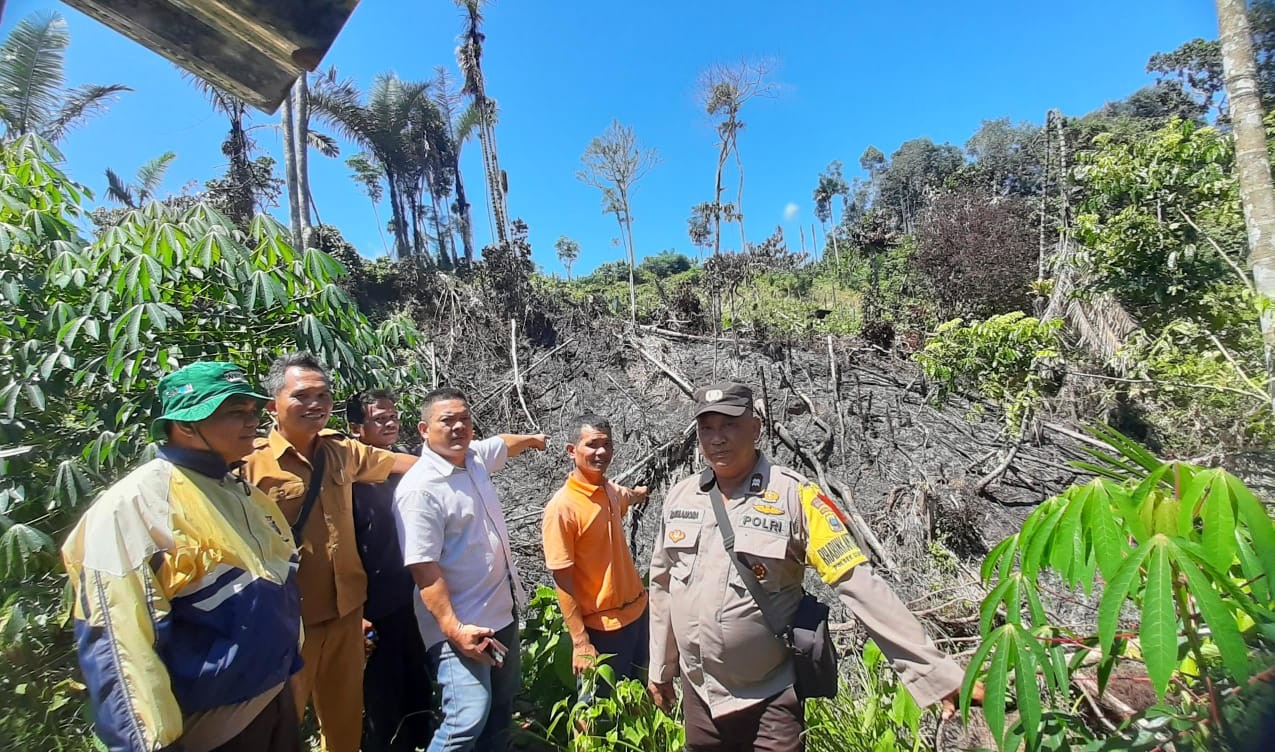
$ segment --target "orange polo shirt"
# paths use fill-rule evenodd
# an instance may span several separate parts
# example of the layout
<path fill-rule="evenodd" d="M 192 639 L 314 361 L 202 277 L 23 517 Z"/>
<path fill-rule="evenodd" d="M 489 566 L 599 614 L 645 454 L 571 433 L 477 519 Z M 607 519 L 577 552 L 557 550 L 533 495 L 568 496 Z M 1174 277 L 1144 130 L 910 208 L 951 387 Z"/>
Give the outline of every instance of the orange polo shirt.
<path fill-rule="evenodd" d="M 621 520 L 631 503 L 631 491 L 606 480 L 603 486 L 594 486 L 570 476 L 546 507 L 543 523 L 543 542 L 547 567 L 551 570 L 573 568 L 575 597 L 581 608 L 585 627 L 604 631 L 615 631 L 631 623 L 641 616 L 647 605 L 647 594 L 624 537 Z"/>
<path fill-rule="evenodd" d="M 302 620 L 306 624 L 315 624 L 347 615 L 363 604 L 366 598 L 366 577 L 356 545 L 352 509 L 352 484 L 357 483 L 378 483 L 388 479 L 395 460 L 394 453 L 365 445 L 338 432 L 324 429 L 319 435 L 318 447 L 324 454 L 324 477 L 322 487 L 303 529 L 297 580 L 301 597 Z M 291 526 L 299 517 L 312 471 L 310 463 L 275 428 L 267 438 L 256 440 L 256 450 L 246 458 L 245 473 L 249 480 L 274 500 Z"/>

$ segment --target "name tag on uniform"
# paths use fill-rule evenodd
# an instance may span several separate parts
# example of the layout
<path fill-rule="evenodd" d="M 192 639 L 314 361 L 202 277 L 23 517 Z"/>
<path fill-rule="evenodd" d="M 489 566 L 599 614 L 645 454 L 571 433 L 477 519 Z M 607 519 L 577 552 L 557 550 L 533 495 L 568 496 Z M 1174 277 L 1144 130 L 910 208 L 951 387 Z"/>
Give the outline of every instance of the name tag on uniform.
<path fill-rule="evenodd" d="M 673 508 L 667 512 L 667 521 L 672 522 L 689 522 L 698 523 L 703 520 L 704 509 Z"/>
<path fill-rule="evenodd" d="M 752 512 L 747 512 L 741 516 L 739 525 L 741 529 L 753 530 L 780 537 L 787 537 L 791 525 L 787 518 Z"/>

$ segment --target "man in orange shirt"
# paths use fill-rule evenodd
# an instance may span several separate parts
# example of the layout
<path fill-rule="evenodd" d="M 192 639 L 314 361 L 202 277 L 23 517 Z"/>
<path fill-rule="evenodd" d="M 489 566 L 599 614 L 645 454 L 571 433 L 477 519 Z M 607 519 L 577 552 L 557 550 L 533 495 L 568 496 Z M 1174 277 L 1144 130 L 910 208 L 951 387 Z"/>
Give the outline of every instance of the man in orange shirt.
<path fill-rule="evenodd" d="M 575 419 L 570 426 L 571 441 L 565 448 L 574 465 L 563 487 L 557 492 L 546 507 L 543 523 L 543 541 L 547 567 L 553 573 L 564 619 L 573 643 L 573 668 L 577 674 L 593 663 L 599 653 L 613 655 L 608 661 L 619 680 L 644 676 L 648 661 L 649 637 L 647 594 L 624 537 L 621 519 L 630 506 L 646 503 L 647 488 L 626 489 L 605 478 L 614 452 L 609 420 L 589 413 Z"/>

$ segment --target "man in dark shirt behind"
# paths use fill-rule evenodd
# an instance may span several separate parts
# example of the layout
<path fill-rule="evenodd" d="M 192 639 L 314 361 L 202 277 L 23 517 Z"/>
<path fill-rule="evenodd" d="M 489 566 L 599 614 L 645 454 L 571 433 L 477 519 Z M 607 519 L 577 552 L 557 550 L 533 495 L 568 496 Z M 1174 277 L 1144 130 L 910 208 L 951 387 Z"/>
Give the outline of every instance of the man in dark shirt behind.
<path fill-rule="evenodd" d="M 401 476 L 395 475 L 381 484 L 355 484 L 353 488 L 353 512 L 358 549 L 368 579 L 367 598 L 364 608 L 364 628 L 370 653 L 364 672 L 364 728 L 362 748 L 365 752 L 396 752 L 428 747 L 433 727 L 431 716 L 433 682 L 427 667 L 427 657 L 414 614 L 416 588 L 399 547 L 393 508 L 395 490 Z M 399 420 L 395 395 L 385 390 L 371 390 L 351 397 L 347 404 L 347 419 L 354 437 L 366 444 L 383 449 L 391 448 L 399 438 Z"/>

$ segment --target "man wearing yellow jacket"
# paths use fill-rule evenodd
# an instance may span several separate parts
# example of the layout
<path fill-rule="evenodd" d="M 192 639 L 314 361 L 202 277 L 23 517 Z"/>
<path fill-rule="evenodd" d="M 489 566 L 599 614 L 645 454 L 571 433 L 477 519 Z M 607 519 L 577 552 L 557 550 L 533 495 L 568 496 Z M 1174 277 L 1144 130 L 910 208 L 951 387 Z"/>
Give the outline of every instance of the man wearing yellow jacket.
<path fill-rule="evenodd" d="M 63 557 L 75 593 L 74 620 L 79 659 L 91 697 L 98 736 L 112 752 L 179 750 L 183 752 L 300 752 L 300 738 L 288 680 L 299 668 L 300 608 L 296 583 L 297 555 L 288 526 L 275 503 L 236 471 L 251 450 L 265 397 L 253 390 L 241 368 L 229 363 L 198 362 L 170 374 L 159 382 L 161 414 L 151 427 L 152 438 L 162 442 L 157 455 L 104 492 L 86 512 L 63 547 Z"/>

